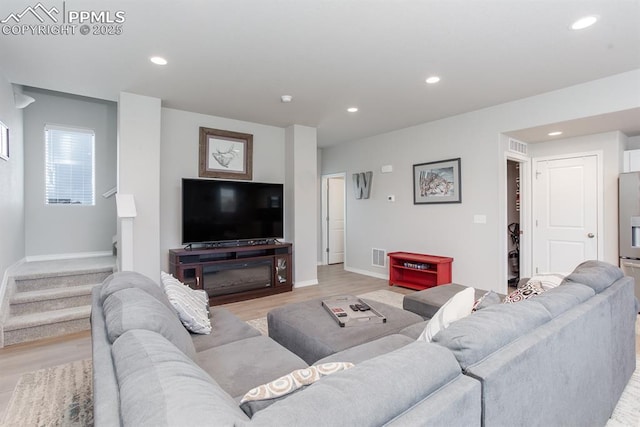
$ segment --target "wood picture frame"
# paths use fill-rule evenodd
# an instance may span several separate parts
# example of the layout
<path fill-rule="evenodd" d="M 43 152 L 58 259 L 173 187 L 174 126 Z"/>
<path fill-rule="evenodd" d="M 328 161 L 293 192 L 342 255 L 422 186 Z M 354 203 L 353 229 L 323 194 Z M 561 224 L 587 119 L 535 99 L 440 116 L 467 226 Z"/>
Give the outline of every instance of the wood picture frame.
<path fill-rule="evenodd" d="M 413 165 L 414 204 L 427 204 L 458 203 L 462 203 L 461 192 L 461 158 L 455 158 L 440 161 L 417 164 Z"/>
<path fill-rule="evenodd" d="M 218 178 L 244 180 L 252 180 L 253 135 L 249 134 L 203 127 L 200 127 L 199 136 L 199 176 L 209 178 Z"/>
<path fill-rule="evenodd" d="M 7 160 L 9 159 L 9 129 L 4 123 L 0 122 L 0 159 Z"/>

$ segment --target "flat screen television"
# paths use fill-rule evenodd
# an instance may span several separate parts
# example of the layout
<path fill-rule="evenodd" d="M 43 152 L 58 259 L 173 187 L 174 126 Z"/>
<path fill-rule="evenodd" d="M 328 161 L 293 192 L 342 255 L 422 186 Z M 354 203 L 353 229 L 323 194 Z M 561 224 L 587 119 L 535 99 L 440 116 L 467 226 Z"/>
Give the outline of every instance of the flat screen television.
<path fill-rule="evenodd" d="M 182 243 L 186 244 L 275 239 L 283 237 L 283 184 L 215 180 L 193 179 L 183 178 L 182 183 Z"/>

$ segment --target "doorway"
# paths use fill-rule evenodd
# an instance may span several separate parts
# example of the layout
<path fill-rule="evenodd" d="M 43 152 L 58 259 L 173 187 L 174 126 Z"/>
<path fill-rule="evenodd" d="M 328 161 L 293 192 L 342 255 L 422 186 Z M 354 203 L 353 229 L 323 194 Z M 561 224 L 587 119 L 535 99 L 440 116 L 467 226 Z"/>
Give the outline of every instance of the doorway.
<path fill-rule="evenodd" d="M 507 193 L 507 222 L 508 239 L 507 244 L 507 278 L 508 286 L 513 287 L 517 286 L 520 277 L 521 265 L 521 253 L 520 248 L 521 226 L 522 222 L 521 215 L 521 171 L 520 162 L 515 160 L 507 159 L 507 181 L 506 185 Z"/>
<path fill-rule="evenodd" d="M 322 178 L 322 222 L 321 226 L 322 232 L 322 263 L 325 265 L 340 264 L 344 264 L 345 260 L 346 246 L 346 238 L 345 181 L 346 175 L 343 173 L 338 174 L 324 175 Z"/>

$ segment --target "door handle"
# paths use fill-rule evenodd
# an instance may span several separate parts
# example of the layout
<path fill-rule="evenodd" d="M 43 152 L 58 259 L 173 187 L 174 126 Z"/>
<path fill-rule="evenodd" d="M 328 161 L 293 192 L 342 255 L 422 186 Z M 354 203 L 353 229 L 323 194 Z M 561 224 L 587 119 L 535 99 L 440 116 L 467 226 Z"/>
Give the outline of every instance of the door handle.
<path fill-rule="evenodd" d="M 595 237 L 594 233 L 588 233 L 587 237 L 589 238 L 593 238 Z"/>

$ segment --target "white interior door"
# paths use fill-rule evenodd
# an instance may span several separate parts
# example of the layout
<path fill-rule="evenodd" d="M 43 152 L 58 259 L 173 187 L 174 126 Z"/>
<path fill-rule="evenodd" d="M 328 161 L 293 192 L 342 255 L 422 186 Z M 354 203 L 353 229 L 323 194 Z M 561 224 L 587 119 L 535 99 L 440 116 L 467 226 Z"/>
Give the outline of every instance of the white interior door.
<path fill-rule="evenodd" d="M 599 202 L 598 191 L 598 160 L 596 154 L 587 156 L 535 161 L 534 168 L 533 197 L 534 228 L 533 245 L 533 259 L 534 273 L 561 272 L 570 272 L 581 262 L 588 259 L 598 259 L 598 241 L 599 237 L 598 222 Z"/>
<path fill-rule="evenodd" d="M 328 244 L 327 249 L 328 264 L 344 263 L 344 226 L 345 222 L 344 211 L 344 200 L 345 182 L 343 177 L 334 177 L 327 180 L 327 239 Z"/>

